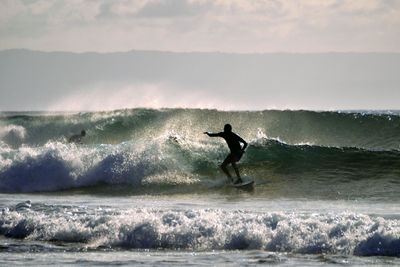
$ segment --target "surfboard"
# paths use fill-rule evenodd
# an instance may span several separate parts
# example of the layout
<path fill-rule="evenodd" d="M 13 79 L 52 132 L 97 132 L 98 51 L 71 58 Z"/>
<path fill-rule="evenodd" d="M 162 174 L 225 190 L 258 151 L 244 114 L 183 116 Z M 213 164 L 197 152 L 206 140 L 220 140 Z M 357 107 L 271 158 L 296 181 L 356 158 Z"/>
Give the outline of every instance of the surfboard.
<path fill-rule="evenodd" d="M 242 183 L 236 184 L 232 184 L 233 187 L 238 188 L 248 188 L 253 187 L 254 183 L 254 180 L 249 180 L 247 181 L 243 181 Z"/>

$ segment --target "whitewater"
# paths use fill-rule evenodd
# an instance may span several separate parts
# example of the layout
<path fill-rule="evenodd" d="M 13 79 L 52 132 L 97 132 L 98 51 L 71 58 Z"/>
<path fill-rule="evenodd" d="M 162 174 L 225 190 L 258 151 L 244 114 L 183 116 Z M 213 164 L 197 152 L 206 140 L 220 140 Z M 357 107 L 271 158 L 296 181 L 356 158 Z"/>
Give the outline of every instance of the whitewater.
<path fill-rule="evenodd" d="M 184 265 L 254 265 L 258 264 L 311 265 L 349 264 L 354 265 L 400 265 L 400 111 L 313 111 L 299 110 L 227 111 L 200 109 L 144 109 L 140 108 L 98 112 L 0 112 L 0 264 L 55 265 Z M 231 187 L 219 167 L 229 151 L 223 139 L 206 137 L 203 132 L 220 132 L 226 122 L 250 144 L 238 166 L 245 179 L 254 179 L 257 185 L 252 190 L 240 190 Z M 82 130 L 87 131 L 82 144 L 67 143 L 68 138 Z"/>

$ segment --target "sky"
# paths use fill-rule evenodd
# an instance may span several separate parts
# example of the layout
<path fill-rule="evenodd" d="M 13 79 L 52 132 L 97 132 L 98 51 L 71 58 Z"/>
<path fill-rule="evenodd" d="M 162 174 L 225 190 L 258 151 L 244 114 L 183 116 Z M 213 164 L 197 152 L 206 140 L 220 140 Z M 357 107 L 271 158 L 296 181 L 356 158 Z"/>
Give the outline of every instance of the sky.
<path fill-rule="evenodd" d="M 62 51 L 83 52 L 87 51 L 108 52 L 138 50 L 148 50 L 197 52 L 262 53 L 287 52 L 294 53 L 345 52 L 400 52 L 400 0 L 217 0 L 90 0 L 0 0 L 0 50 L 16 48 L 24 48 L 43 51 Z"/>
<path fill-rule="evenodd" d="M 60 51 L 73 53 L 65 55 L 65 62 L 79 62 L 67 68 L 63 61 L 48 61 L 49 55 L 34 56 L 35 61 L 26 61 L 33 55 L 25 54 L 23 59 L 4 53 L 0 67 L 0 110 L 66 110 L 131 108 L 138 107 L 197 107 L 229 109 L 400 109 L 400 72 L 400 0 L 155 0 L 0 0 L 0 52 L 12 49 L 24 49 L 47 52 Z M 165 69 L 146 80 L 141 80 L 134 71 L 124 73 L 124 77 L 111 70 L 107 73 L 107 65 L 112 66 L 119 57 L 111 52 L 156 51 L 175 52 L 166 64 L 172 70 Z M 99 60 L 103 62 L 103 76 L 92 77 L 92 71 L 85 69 L 85 62 L 75 60 L 75 56 L 87 52 L 100 52 Z M 264 62 L 253 63 L 254 55 L 273 55 L 274 53 L 311 55 L 300 63 L 275 59 L 276 65 L 271 65 L 267 56 Z M 206 60 L 196 69 L 196 61 L 182 65 L 172 63 L 181 57 L 181 53 L 188 53 L 195 58 L 198 52 L 202 53 L 221 68 L 209 65 Z M 372 54 L 369 61 L 357 61 L 351 54 L 378 53 L 377 58 Z M 325 57 L 324 53 L 340 53 L 351 56 L 334 63 L 334 56 Z M 235 62 L 250 65 L 223 68 L 236 60 L 236 55 L 250 56 Z M 147 66 L 145 76 L 150 76 L 154 62 L 142 62 Z M 182 76 L 178 69 L 183 66 L 189 78 Z M 128 68 L 132 64 L 127 60 L 119 62 Z M 218 53 L 232 57 L 220 60 Z M 97 68 L 95 61 L 90 63 L 91 68 Z M 269 72 L 261 68 L 268 65 Z M 50 76 L 54 68 L 59 71 Z M 151 60 L 152 55 L 142 60 Z M 311 60 L 312 55 L 320 56 Z M 200 72 L 208 73 L 207 77 Z"/>

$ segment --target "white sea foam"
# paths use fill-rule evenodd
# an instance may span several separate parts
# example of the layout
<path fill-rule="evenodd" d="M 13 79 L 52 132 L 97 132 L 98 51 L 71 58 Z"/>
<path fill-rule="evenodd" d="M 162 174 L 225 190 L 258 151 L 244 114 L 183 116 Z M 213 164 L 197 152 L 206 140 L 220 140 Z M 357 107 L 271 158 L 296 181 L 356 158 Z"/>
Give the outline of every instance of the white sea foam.
<path fill-rule="evenodd" d="M 17 125 L 10 124 L 2 127 L 0 127 L 0 140 L 8 145 L 13 148 L 17 148 L 21 146 L 23 143 L 27 133 L 25 128 L 21 126 Z"/>
<path fill-rule="evenodd" d="M 174 154 L 167 149 L 171 139 L 168 135 L 154 140 L 145 140 L 134 142 L 126 142 L 116 145 L 104 145 L 82 146 L 57 142 L 49 142 L 41 147 L 22 147 L 12 153 L 9 148 L 3 147 L 0 156 L 0 192 L 17 192 L 50 191 L 69 188 L 93 185 L 101 182 L 109 184 L 191 184 L 198 181 L 178 156 L 174 158 Z M 178 141 L 172 139 L 173 146 Z"/>
<path fill-rule="evenodd" d="M 0 215 L 0 231 L 4 236 L 40 241 L 52 241 L 85 243 L 94 248 L 105 246 L 115 248 L 119 247 L 149 249 L 163 248 L 174 249 L 184 249 L 201 251 L 213 250 L 258 249 L 270 251 L 312 254 L 377 255 L 399 256 L 398 245 L 400 241 L 400 224 L 398 220 L 346 212 L 335 214 L 310 214 L 275 212 L 253 212 L 241 210 L 207 209 L 161 209 L 156 207 L 121 210 L 105 209 L 88 209 L 84 207 L 71 207 L 53 206 L 25 212 L 13 210 Z"/>

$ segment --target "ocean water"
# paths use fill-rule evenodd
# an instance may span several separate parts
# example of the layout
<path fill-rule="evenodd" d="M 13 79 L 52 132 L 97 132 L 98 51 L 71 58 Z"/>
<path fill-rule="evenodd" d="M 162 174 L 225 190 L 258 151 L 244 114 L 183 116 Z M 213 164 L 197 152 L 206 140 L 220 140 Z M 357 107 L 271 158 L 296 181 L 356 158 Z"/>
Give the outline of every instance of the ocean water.
<path fill-rule="evenodd" d="M 130 109 L 104 112 L 83 112 L 79 113 L 9 112 L 0 114 L 0 265 L 141 265 L 145 266 L 210 265 L 224 266 L 259 265 L 312 266 L 345 264 L 383 266 L 400 264 L 400 111 L 394 111 L 226 111 L 191 109 Z M 203 131 L 220 132 L 226 122 L 232 124 L 233 130 L 249 142 L 249 146 L 238 167 L 245 179 L 255 179 L 254 189 L 240 190 L 230 187 L 219 166 L 229 151 L 222 138 L 208 138 Z M 83 129 L 88 133 L 80 145 L 66 143 L 67 138 Z"/>

